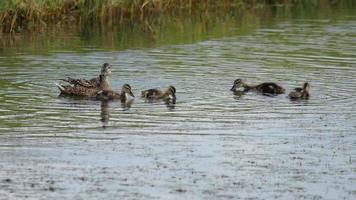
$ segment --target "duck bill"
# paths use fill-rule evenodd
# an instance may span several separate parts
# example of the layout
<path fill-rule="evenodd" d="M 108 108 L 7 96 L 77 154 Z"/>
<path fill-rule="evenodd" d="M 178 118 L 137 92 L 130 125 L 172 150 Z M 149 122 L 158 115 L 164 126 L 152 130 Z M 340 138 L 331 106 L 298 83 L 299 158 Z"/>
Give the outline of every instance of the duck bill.
<path fill-rule="evenodd" d="M 130 89 L 129 94 L 131 97 L 135 97 L 131 90 Z"/>
<path fill-rule="evenodd" d="M 236 86 L 234 85 L 233 85 L 230 90 L 231 91 L 235 91 L 236 90 Z"/>

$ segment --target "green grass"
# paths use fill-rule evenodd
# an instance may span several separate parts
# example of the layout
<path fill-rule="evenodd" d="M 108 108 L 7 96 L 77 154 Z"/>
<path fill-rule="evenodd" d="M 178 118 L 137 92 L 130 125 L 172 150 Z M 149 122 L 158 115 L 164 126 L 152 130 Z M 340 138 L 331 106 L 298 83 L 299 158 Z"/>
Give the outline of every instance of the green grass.
<path fill-rule="evenodd" d="M 74 24 L 78 25 L 89 24 L 98 24 L 102 26 L 110 26 L 126 22 L 141 22 L 143 25 L 146 19 L 155 18 L 162 15 L 184 15 L 188 16 L 193 13 L 201 13 L 231 10 L 238 12 L 244 12 L 250 8 L 262 7 L 268 5 L 279 5 L 288 6 L 292 5 L 301 9 L 305 9 L 312 12 L 313 8 L 321 6 L 326 7 L 344 5 L 355 5 L 356 1 L 352 0 L 0 0 L 0 33 L 11 33 L 20 32 L 24 30 L 45 28 L 50 25 Z"/>

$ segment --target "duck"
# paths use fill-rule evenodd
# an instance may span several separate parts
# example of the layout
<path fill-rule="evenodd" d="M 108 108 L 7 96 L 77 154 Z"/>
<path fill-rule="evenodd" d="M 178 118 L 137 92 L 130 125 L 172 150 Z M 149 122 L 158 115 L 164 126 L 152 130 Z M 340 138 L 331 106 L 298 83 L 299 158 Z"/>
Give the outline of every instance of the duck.
<path fill-rule="evenodd" d="M 285 91 L 285 89 L 277 84 L 272 82 L 266 82 L 256 85 L 250 85 L 246 84 L 243 80 L 239 79 L 236 79 L 233 84 L 232 88 L 230 90 L 234 92 L 247 92 L 251 90 L 255 90 L 264 94 L 273 94 L 271 95 L 283 94 Z"/>
<path fill-rule="evenodd" d="M 175 92 L 176 94 L 176 89 L 174 86 L 170 86 L 164 91 L 162 91 L 156 88 L 154 89 L 150 89 L 142 91 L 141 94 L 142 97 L 151 100 L 165 100 L 163 101 L 168 102 L 175 103 L 176 101 L 176 97 Z"/>
<path fill-rule="evenodd" d="M 110 83 L 109 85 L 108 77 L 111 73 L 111 69 L 107 67 L 101 72 L 101 74 L 98 78 L 99 83 L 99 87 L 87 87 L 80 85 L 68 85 L 56 84 L 60 91 L 60 96 L 65 96 L 82 97 L 87 98 L 96 97 L 99 91 L 106 90 L 111 90 Z"/>
<path fill-rule="evenodd" d="M 99 100 L 112 100 L 119 99 L 122 103 L 126 102 L 130 100 L 130 96 L 134 98 L 135 97 L 133 93 L 130 85 L 128 84 L 124 84 L 122 87 L 121 92 L 117 92 L 112 90 L 102 90 L 97 93 L 96 99 Z"/>
<path fill-rule="evenodd" d="M 310 84 L 307 82 L 306 82 L 303 84 L 303 88 L 299 88 L 299 87 L 294 89 L 294 90 L 290 92 L 288 96 L 289 96 L 290 99 L 308 99 L 310 96 L 309 92 L 310 88 Z"/>
<path fill-rule="evenodd" d="M 106 74 L 107 75 L 111 75 L 112 66 L 108 63 L 104 63 L 101 68 L 101 72 L 99 76 L 91 79 L 90 80 L 67 77 L 66 79 L 59 79 L 66 82 L 74 86 L 79 86 L 87 88 L 99 88 L 100 86 L 100 75 Z"/>

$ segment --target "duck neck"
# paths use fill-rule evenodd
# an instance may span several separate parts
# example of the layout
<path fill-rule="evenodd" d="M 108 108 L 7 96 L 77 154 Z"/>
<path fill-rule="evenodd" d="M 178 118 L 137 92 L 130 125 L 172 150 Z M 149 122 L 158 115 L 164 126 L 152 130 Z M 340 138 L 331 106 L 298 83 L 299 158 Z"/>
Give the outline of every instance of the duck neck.
<path fill-rule="evenodd" d="M 302 94 L 303 97 L 309 97 L 309 86 L 306 82 L 303 87 Z"/>
<path fill-rule="evenodd" d="M 120 101 L 122 102 L 126 102 L 128 98 L 127 97 L 127 93 L 122 91 L 120 94 Z"/>
<path fill-rule="evenodd" d="M 309 97 L 309 93 L 308 89 L 304 89 L 302 92 L 302 97 L 306 97 L 304 98 Z"/>
<path fill-rule="evenodd" d="M 101 75 L 99 76 L 100 84 L 99 90 L 111 90 L 111 88 L 108 80 L 108 76 L 104 75 Z"/>

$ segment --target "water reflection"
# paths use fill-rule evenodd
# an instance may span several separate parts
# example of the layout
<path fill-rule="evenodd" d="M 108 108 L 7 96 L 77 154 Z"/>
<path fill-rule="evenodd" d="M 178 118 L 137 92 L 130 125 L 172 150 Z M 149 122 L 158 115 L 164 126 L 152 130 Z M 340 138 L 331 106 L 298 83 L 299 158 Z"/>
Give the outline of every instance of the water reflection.
<path fill-rule="evenodd" d="M 110 104 L 113 103 L 117 102 L 118 101 L 108 100 L 101 100 L 100 109 L 101 107 L 101 113 L 100 113 L 102 125 L 103 128 L 107 128 L 109 126 L 110 112 Z M 123 111 L 128 111 L 131 107 L 134 101 L 134 99 L 131 99 L 125 102 L 121 102 L 120 100 L 121 107 Z"/>
<path fill-rule="evenodd" d="M 109 122 L 110 113 L 109 108 L 109 101 L 105 100 L 104 100 L 102 101 L 101 102 L 101 117 L 102 127 L 105 128 L 108 126 Z"/>
<path fill-rule="evenodd" d="M 165 101 L 165 105 L 166 105 L 169 111 L 173 111 L 175 108 L 176 104 L 176 100 L 175 100 L 171 102 L 169 101 Z"/>
<path fill-rule="evenodd" d="M 176 105 L 176 99 L 172 100 L 168 100 L 156 99 L 144 99 L 144 102 L 150 104 L 154 105 L 156 104 L 160 104 L 162 103 L 167 107 L 169 111 L 173 111 L 175 109 Z"/>
<path fill-rule="evenodd" d="M 134 102 L 134 99 L 131 99 L 124 102 L 121 102 L 121 106 L 123 110 L 124 111 L 128 111 L 131 107 Z"/>
<path fill-rule="evenodd" d="M 242 98 L 242 96 L 246 94 L 246 92 L 242 91 L 233 91 L 233 98 L 236 100 L 238 100 Z"/>

